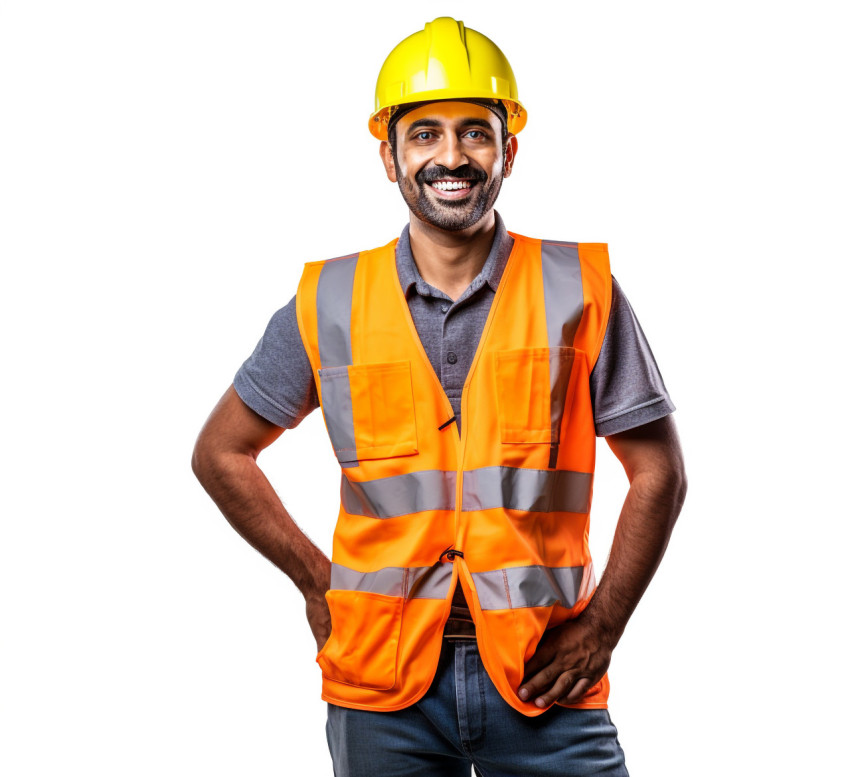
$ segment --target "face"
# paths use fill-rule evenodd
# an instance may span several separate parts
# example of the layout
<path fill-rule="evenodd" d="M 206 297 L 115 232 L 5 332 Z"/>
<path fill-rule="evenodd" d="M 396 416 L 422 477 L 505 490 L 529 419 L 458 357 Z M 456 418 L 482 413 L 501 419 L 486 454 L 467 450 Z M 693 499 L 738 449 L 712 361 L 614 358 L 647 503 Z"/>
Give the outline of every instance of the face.
<path fill-rule="evenodd" d="M 401 193 L 413 215 L 423 221 L 446 231 L 460 231 L 473 226 L 492 209 L 498 195 L 503 178 L 510 174 L 517 142 L 511 134 L 503 147 L 501 122 L 497 115 L 483 106 L 462 102 L 440 102 L 421 106 L 402 117 L 396 125 L 396 147 L 394 152 L 386 141 L 381 144 L 381 154 L 389 179 L 398 183 Z"/>

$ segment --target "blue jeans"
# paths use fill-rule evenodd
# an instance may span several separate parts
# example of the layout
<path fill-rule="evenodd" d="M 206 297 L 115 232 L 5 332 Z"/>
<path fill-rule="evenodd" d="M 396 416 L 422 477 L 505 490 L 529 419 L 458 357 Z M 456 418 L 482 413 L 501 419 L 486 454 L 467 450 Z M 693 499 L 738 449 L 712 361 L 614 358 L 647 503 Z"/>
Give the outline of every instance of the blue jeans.
<path fill-rule="evenodd" d="M 585 776 L 628 777 L 624 755 L 617 738 L 617 732 L 606 709 L 572 709 L 554 706 L 538 717 L 529 718 L 515 710 L 503 700 L 484 669 L 475 640 L 444 641 L 436 676 L 426 695 L 415 704 L 395 712 L 364 711 L 329 704 L 326 732 L 336 777 L 470 777 L 472 766 L 481 777 L 517 777 L 521 775 L 572 777 Z"/>

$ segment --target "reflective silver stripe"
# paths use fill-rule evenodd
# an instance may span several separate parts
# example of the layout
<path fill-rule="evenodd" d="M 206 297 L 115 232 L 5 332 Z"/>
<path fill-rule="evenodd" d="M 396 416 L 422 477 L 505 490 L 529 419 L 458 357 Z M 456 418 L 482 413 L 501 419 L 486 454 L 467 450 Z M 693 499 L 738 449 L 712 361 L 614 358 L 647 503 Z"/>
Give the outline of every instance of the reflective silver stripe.
<path fill-rule="evenodd" d="M 357 458 L 355 441 L 352 402 L 350 384 L 347 366 L 320 369 L 318 373 L 321 384 L 322 407 L 331 441 L 338 459 L 343 466 L 348 462 L 356 462 Z"/>
<path fill-rule="evenodd" d="M 342 479 L 341 496 L 343 507 L 348 514 L 385 519 L 430 510 L 455 510 L 456 473 L 452 471 L 429 470 L 361 482 L 353 482 L 343 475 Z"/>
<path fill-rule="evenodd" d="M 543 241 L 541 250 L 544 296 L 549 347 L 553 348 L 566 346 L 571 348 L 582 315 L 584 302 L 581 274 L 577 243 L 561 243 L 554 241 Z"/>
<path fill-rule="evenodd" d="M 440 562 L 430 567 L 409 568 L 409 577 L 407 589 L 407 598 L 436 599 L 446 599 L 449 591 L 453 569 L 453 564 Z"/>
<path fill-rule="evenodd" d="M 582 566 L 572 567 L 548 567 L 536 565 L 532 566 L 507 568 L 491 571 L 472 573 L 481 608 L 485 610 L 548 606 L 557 603 L 568 608 L 573 607 L 579 599 L 586 568 Z"/>
<path fill-rule="evenodd" d="M 464 471 L 462 512 L 500 508 L 531 512 L 588 512 L 592 479 L 592 474 L 561 470 L 539 470 L 496 466 Z M 412 514 L 428 510 L 455 510 L 455 471 L 427 470 L 356 483 L 343 475 L 341 486 L 341 499 L 344 510 L 350 514 L 382 519 Z"/>
<path fill-rule="evenodd" d="M 550 412 L 552 436 L 552 440 L 559 440 L 561 424 L 564 412 L 568 386 L 574 362 L 575 352 L 572 348 L 557 348 L 549 350 L 550 389 Z"/>
<path fill-rule="evenodd" d="M 537 470 L 494 466 L 464 472 L 462 512 L 497 508 L 513 509 L 531 512 L 564 512 L 588 513 L 593 474 L 561 470 Z"/>
<path fill-rule="evenodd" d="M 352 364 L 351 330 L 352 292 L 358 254 L 347 256 L 325 262 L 319 276 L 316 295 L 319 352 L 321 365 L 329 367 Z"/>
<path fill-rule="evenodd" d="M 543 241 L 541 248 L 542 271 L 548 340 L 550 350 L 550 402 L 553 446 L 550 457 L 550 467 L 555 469 L 558 453 L 557 445 L 564 413 L 564 403 L 574 359 L 573 342 L 583 313 L 584 301 L 581 272 L 577 243 L 550 241 Z"/>
<path fill-rule="evenodd" d="M 332 563 L 330 588 L 339 590 L 360 591 L 407 598 L 436 599 L 447 599 L 452 573 L 452 563 L 437 563 L 429 567 L 388 567 L 376 571 L 364 573 L 353 570 L 336 563 Z"/>
<path fill-rule="evenodd" d="M 357 466 L 351 391 L 347 368 L 352 362 L 351 333 L 351 314 L 354 276 L 359 253 L 326 261 L 319 275 L 316 296 L 319 356 L 322 367 L 318 371 L 321 384 L 323 410 L 334 449 L 342 468 Z"/>
<path fill-rule="evenodd" d="M 590 564 L 586 567 L 549 567 L 538 565 L 506 568 L 472 574 L 481 608 L 486 610 L 549 606 L 558 603 L 569 609 L 592 593 L 594 586 L 593 570 Z M 388 567 L 372 572 L 360 572 L 332 562 L 330 589 L 366 592 L 408 598 L 431 599 L 447 599 L 453 570 L 451 563 L 437 563 L 429 567 Z"/>

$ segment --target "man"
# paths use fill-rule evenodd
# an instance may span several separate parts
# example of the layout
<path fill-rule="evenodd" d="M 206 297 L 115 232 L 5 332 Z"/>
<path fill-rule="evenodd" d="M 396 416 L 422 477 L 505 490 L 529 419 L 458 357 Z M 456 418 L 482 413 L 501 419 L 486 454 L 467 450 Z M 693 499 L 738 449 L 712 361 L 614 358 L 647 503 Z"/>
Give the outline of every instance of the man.
<path fill-rule="evenodd" d="M 626 774 L 624 757 L 607 711 L 607 666 L 625 625 L 658 565 L 684 498 L 685 476 L 669 398 L 645 339 L 622 292 L 612 280 L 605 245 L 542 241 L 507 232 L 493 206 L 517 156 L 517 137 L 526 119 L 510 66 L 492 41 L 452 19 L 440 18 L 398 45 L 381 68 L 371 125 L 388 179 L 397 183 L 411 214 L 401 238 L 381 248 L 306 266 L 296 297 L 274 316 L 253 355 L 247 360 L 201 432 L 192 461 L 196 474 L 235 529 L 290 577 L 305 597 L 328 705 L 327 735 L 336 775 L 468 775 L 472 765 L 480 775 Z M 256 464 L 256 455 L 320 404 L 342 473 L 340 510 L 331 563 L 296 526 Z M 604 436 L 631 480 L 605 572 L 597 586 L 586 542 L 596 436 Z"/>

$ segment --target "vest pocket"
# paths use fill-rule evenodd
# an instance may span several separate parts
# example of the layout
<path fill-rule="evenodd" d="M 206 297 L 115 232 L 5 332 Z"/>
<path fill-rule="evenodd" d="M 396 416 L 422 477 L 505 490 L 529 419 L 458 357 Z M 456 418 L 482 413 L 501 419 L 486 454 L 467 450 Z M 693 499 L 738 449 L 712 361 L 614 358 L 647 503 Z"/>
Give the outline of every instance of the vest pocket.
<path fill-rule="evenodd" d="M 317 655 L 316 660 L 326 678 L 345 684 L 378 690 L 388 690 L 395 684 L 398 647 L 404 599 L 367 592 L 330 589 L 324 594 L 330 610 L 332 628 L 330 636 Z"/>
<path fill-rule="evenodd" d="M 334 449 L 340 463 L 345 463 L 415 454 L 418 450 L 411 375 L 409 361 L 384 363 L 362 364 L 319 369 L 318 373 L 321 386 L 323 412 Z"/>
<path fill-rule="evenodd" d="M 571 379 L 575 359 L 584 353 L 571 347 L 540 347 L 519 349 L 497 352 L 495 361 L 497 401 L 501 443 L 535 443 L 558 444 L 563 418 L 568 415 L 575 383 Z"/>

